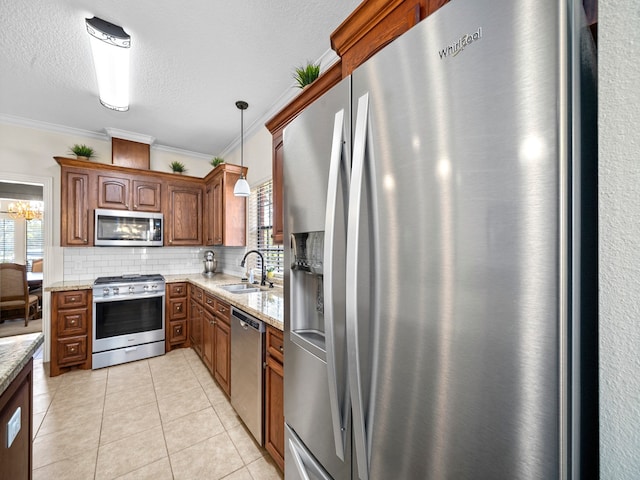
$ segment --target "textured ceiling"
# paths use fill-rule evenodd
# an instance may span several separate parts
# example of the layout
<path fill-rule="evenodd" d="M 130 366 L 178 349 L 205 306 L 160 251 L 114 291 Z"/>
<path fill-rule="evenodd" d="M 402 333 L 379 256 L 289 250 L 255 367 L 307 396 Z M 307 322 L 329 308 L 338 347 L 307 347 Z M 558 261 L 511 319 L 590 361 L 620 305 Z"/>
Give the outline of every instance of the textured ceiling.
<path fill-rule="evenodd" d="M 263 119 L 273 107 L 292 95 L 292 71 L 295 66 L 318 59 L 330 49 L 329 35 L 355 8 L 360 0 L 279 0 L 275 2 L 260 0 L 192 0 L 188 2 L 140 0 L 18 0 L 0 0 L 0 114 L 102 133 L 109 127 L 154 137 L 156 144 L 209 155 L 219 154 L 239 136 L 239 114 L 234 102 L 241 99 L 250 103 L 245 115 L 245 128 Z M 128 112 L 112 112 L 99 104 L 88 36 L 83 20 L 96 16 L 123 27 L 131 37 L 131 104 Z"/>

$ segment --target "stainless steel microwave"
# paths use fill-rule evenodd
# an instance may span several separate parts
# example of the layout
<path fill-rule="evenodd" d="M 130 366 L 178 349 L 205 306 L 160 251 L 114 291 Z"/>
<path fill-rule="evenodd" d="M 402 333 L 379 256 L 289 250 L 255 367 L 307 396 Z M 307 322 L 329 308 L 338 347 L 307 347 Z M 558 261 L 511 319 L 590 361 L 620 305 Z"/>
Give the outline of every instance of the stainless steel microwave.
<path fill-rule="evenodd" d="M 95 213 L 94 246 L 163 246 L 163 213 L 96 209 Z"/>

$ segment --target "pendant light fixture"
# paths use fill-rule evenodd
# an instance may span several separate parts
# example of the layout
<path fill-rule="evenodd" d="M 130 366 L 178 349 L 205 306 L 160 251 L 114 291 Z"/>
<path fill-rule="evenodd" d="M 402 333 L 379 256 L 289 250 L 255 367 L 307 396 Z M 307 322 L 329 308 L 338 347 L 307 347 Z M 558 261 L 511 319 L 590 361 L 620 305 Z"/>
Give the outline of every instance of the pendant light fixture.
<path fill-rule="evenodd" d="M 243 172 L 241 170 L 241 176 L 237 181 L 234 187 L 234 196 L 247 197 L 250 195 L 250 188 L 248 183 L 245 177 Z M 243 116 L 244 112 L 248 107 L 248 103 L 244 101 L 237 101 L 236 106 L 241 112 L 241 166 L 243 169 L 243 147 L 244 139 Z"/>
<path fill-rule="evenodd" d="M 86 19 L 86 27 L 89 34 L 98 85 L 100 102 L 107 108 L 118 111 L 127 111 L 129 107 L 129 57 L 131 38 L 121 27 L 108 22 L 97 17 Z"/>

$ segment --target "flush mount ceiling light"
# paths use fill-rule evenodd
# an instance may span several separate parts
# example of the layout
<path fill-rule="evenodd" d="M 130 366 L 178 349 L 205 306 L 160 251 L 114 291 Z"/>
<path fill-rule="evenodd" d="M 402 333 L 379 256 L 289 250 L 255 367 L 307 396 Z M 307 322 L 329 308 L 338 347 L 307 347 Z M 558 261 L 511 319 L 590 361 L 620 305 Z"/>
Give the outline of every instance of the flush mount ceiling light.
<path fill-rule="evenodd" d="M 241 176 L 237 181 L 234 187 L 234 196 L 247 197 L 250 195 L 250 188 L 248 183 L 244 176 L 244 172 L 241 172 Z M 243 101 L 237 101 L 236 106 L 241 112 L 241 167 L 243 167 L 243 145 L 244 141 L 243 136 L 243 116 L 244 112 L 248 107 L 248 103 Z"/>
<path fill-rule="evenodd" d="M 120 27 L 96 17 L 86 20 L 87 31 L 90 35 L 90 40 L 98 84 L 100 101 L 105 107 L 119 111 L 127 111 L 129 107 L 129 66 L 130 36 Z"/>

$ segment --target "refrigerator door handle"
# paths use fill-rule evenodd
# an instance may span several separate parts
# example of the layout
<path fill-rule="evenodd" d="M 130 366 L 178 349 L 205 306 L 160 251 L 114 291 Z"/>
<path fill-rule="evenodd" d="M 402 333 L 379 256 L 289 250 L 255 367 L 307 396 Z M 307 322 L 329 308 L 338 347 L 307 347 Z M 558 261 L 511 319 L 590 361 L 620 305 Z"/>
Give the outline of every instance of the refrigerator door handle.
<path fill-rule="evenodd" d="M 327 371 L 332 423 L 336 454 L 341 460 L 345 460 L 346 428 L 346 413 L 348 409 L 348 395 L 345 395 L 344 405 L 340 404 L 338 385 L 339 377 L 342 382 L 346 381 L 345 372 L 337 373 L 336 356 L 336 340 L 333 293 L 335 272 L 333 267 L 334 249 L 334 240 L 337 217 L 337 203 L 338 189 L 340 185 L 340 170 L 345 158 L 343 145 L 345 136 L 344 113 L 344 108 L 335 114 L 328 182 L 326 214 L 325 218 L 324 267 L 324 311 Z M 348 165 L 344 165 L 346 174 L 348 177 Z"/>
<path fill-rule="evenodd" d="M 287 444 L 287 451 L 284 455 L 292 460 L 299 475 L 302 480 L 332 480 L 332 478 L 322 467 L 307 449 L 303 443 L 290 427 L 289 425 L 285 425 Z M 286 466 L 287 476 L 289 475 L 289 470 Z M 289 465 L 288 460 L 286 465 Z"/>
<path fill-rule="evenodd" d="M 368 127 L 369 93 L 359 97 L 358 103 L 353 148 L 352 176 L 350 185 L 347 236 L 346 265 L 346 320 L 349 387 L 352 401 L 353 432 L 356 454 L 358 473 L 361 480 L 368 480 L 369 476 L 368 467 L 368 457 L 361 369 L 360 362 L 360 350 L 358 340 L 358 290 L 360 282 L 358 276 L 358 255 L 360 215 L 363 191 L 363 183 Z"/>
<path fill-rule="evenodd" d="M 290 450 L 292 454 L 293 460 L 297 470 L 300 476 L 303 480 L 310 480 L 310 478 L 306 471 L 303 461 L 297 449 L 297 446 L 292 438 L 289 438 L 289 444 Z"/>

